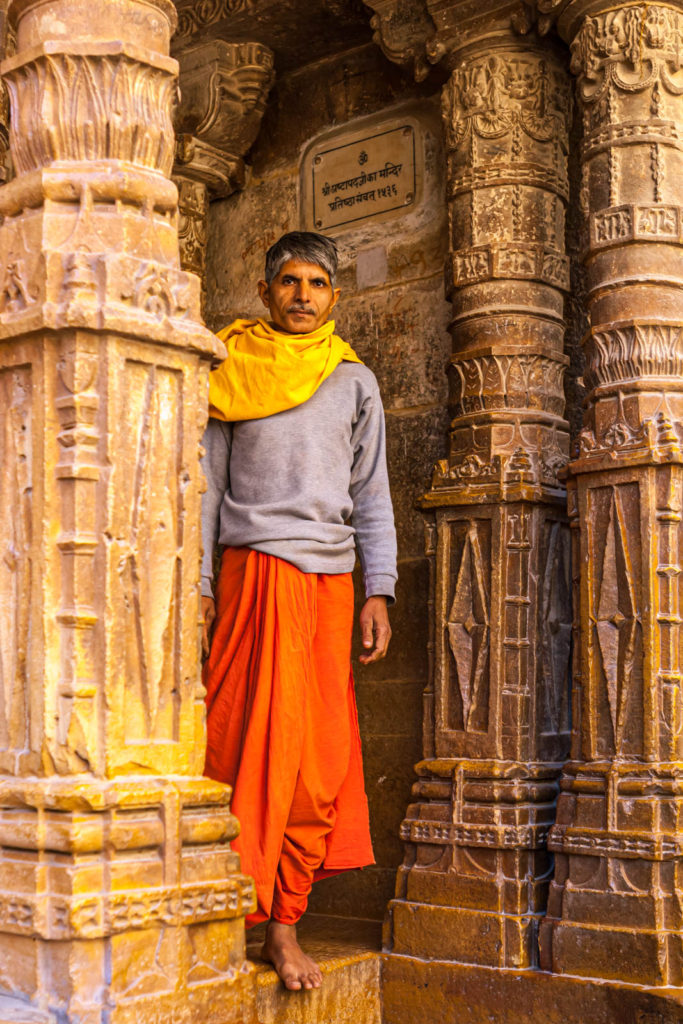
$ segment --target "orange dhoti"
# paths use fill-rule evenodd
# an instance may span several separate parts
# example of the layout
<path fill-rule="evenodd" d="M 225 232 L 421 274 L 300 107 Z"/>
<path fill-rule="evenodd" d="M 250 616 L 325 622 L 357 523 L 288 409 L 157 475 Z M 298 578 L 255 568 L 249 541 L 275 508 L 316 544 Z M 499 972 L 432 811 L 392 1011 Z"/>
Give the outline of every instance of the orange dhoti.
<path fill-rule="evenodd" d="M 247 919 L 248 927 L 269 918 L 294 924 L 305 911 L 312 882 L 325 876 L 373 863 L 350 654 L 353 613 L 352 575 L 306 574 L 279 558 L 245 548 L 224 551 L 216 593 L 217 614 L 210 656 L 204 667 L 208 736 L 205 774 L 233 786 L 232 809 L 241 824 L 241 834 L 232 846 L 241 854 L 242 869 L 255 879 L 259 909 Z"/>

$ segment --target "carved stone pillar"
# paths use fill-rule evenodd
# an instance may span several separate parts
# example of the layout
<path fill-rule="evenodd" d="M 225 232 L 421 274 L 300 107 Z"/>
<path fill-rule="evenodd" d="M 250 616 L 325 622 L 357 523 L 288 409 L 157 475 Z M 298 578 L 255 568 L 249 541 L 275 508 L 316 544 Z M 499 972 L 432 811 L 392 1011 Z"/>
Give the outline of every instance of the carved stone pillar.
<path fill-rule="evenodd" d="M 205 255 L 209 201 L 215 198 L 225 198 L 244 185 L 245 167 L 243 158 L 256 139 L 265 109 L 268 93 L 274 81 L 273 54 L 268 48 L 257 43 L 227 43 L 220 39 L 188 47 L 179 53 L 181 101 L 176 120 L 178 136 L 173 177 L 179 189 L 179 236 L 181 267 L 199 276 L 205 285 Z"/>
<path fill-rule="evenodd" d="M 245 975 L 243 915 L 254 895 L 227 843 L 237 832 L 226 788 L 202 778 L 204 706 L 198 668 L 199 442 L 206 419 L 207 374 L 219 345 L 200 323 L 198 279 L 178 269 L 177 190 L 169 178 L 175 153 L 171 111 L 178 67 L 167 53 L 176 12 L 170 0 L 16 0 L 9 7 L 17 28 L 17 52 L 1 66 L 11 99 L 11 153 L 17 177 L 0 190 L 0 765 L 0 1016 L 10 1012 L 11 996 L 30 1006 L 35 1019 L 95 1022 L 243 1021 L 240 1004 Z"/>
<path fill-rule="evenodd" d="M 569 748 L 570 559 L 565 490 L 557 476 L 568 460 L 568 426 L 564 419 L 563 293 L 568 286 L 568 263 L 564 253 L 564 222 L 567 191 L 568 75 L 550 45 L 519 37 L 510 23 L 512 5 L 487 5 L 486 18 L 471 17 L 467 3 L 427 2 L 436 31 L 425 45 L 434 60 L 444 56 L 452 72 L 442 97 L 447 146 L 450 243 L 446 277 L 453 308 L 453 354 L 450 367 L 452 425 L 448 458 L 438 465 L 422 505 L 428 513 L 427 552 L 433 559 L 433 677 L 425 697 L 424 732 L 425 756 L 403 830 L 408 850 L 391 909 L 390 949 L 399 954 L 523 969 L 535 965 L 537 928 L 544 910 L 550 865 L 545 839 L 554 818 L 558 776 Z"/>
<path fill-rule="evenodd" d="M 540 4 L 544 14 L 556 14 L 561 35 L 570 43 L 584 120 L 582 201 L 586 222 L 585 241 L 590 329 L 585 341 L 589 395 L 584 427 L 571 469 L 572 509 L 578 528 L 577 644 L 573 756 L 564 774 L 557 821 L 549 845 L 557 854 L 547 918 L 542 931 L 542 963 L 552 971 L 653 985 L 683 986 L 683 925 L 680 896 L 683 865 L 683 730 L 681 624 L 683 477 L 683 120 L 683 12 L 678 4 L 610 6 L 598 3 Z"/>

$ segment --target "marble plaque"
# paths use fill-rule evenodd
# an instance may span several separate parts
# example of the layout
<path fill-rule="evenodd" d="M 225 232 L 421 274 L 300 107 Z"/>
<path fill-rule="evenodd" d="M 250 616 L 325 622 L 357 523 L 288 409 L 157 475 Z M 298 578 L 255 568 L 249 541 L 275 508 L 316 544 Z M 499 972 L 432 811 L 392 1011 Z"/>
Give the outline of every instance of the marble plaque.
<path fill-rule="evenodd" d="M 306 219 L 314 229 L 322 232 L 356 226 L 360 222 L 411 209 L 416 201 L 418 179 L 416 163 L 416 126 L 410 122 L 390 127 L 384 126 L 373 132 L 346 134 L 320 143 L 308 152 L 304 171 L 308 196 Z"/>

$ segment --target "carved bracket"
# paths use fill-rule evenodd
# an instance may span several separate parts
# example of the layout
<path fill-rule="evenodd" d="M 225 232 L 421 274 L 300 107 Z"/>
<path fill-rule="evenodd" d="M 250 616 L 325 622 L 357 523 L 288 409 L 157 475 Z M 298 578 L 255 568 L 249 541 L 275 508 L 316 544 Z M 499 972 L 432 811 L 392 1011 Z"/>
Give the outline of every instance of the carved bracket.
<path fill-rule="evenodd" d="M 371 26 L 374 31 L 373 39 L 390 61 L 412 71 L 417 81 L 421 81 L 429 74 L 430 65 L 440 59 L 441 53 L 434 50 L 431 44 L 436 32 L 435 26 L 427 10 L 425 0 L 370 0 L 367 4 L 374 12 L 371 21 Z"/>
<path fill-rule="evenodd" d="M 274 81 L 273 54 L 269 49 L 256 42 L 229 43 L 219 39 L 189 47 L 179 54 L 181 101 L 176 120 L 178 139 L 176 150 L 176 173 L 205 184 L 213 197 L 226 196 L 242 185 L 244 172 L 243 157 L 256 139 L 265 109 L 268 93 Z"/>

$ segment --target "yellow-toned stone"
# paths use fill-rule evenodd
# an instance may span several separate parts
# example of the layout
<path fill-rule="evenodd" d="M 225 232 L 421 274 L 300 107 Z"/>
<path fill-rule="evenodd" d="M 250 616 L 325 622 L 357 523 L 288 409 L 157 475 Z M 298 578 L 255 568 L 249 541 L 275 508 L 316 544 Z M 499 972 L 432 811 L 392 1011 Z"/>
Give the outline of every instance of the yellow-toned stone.
<path fill-rule="evenodd" d="M 287 992 L 271 966 L 260 961 L 258 953 L 263 940 L 263 927 L 255 929 L 250 933 L 249 952 L 256 965 L 256 1013 L 259 1024 L 378 1024 L 382 1023 L 380 987 L 380 929 L 378 923 L 311 915 L 305 916 L 297 931 L 302 948 L 320 964 L 323 980 L 321 988 L 307 992 Z"/>
<path fill-rule="evenodd" d="M 177 62 L 167 55 L 176 12 L 170 0 L 69 1 L 17 0 L 9 9 L 16 32 L 16 52 L 2 64 L 12 106 L 10 145 L 16 177 L 0 191 L 0 369 L 3 521 L 0 596 L 2 717 L 0 734 L 0 989 L 22 999 L 7 1008 L 8 1019 L 40 1019 L 119 1024 L 175 1020 L 218 1024 L 249 1019 L 253 978 L 246 962 L 243 917 L 254 905 L 253 887 L 229 846 L 240 828 L 229 811 L 230 789 L 201 777 L 204 757 L 204 705 L 199 673 L 198 586 L 200 490 L 199 443 L 207 415 L 206 386 L 210 363 L 223 349 L 200 321 L 200 282 L 178 265 L 177 190 L 169 179 L 175 153 L 171 111 L 177 85 Z"/>

